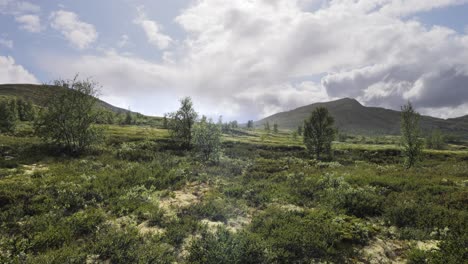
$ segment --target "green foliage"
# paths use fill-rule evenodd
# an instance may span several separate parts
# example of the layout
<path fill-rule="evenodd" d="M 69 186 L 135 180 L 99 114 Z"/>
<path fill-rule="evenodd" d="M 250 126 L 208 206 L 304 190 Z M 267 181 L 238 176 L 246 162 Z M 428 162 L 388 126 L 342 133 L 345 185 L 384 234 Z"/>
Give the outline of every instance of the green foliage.
<path fill-rule="evenodd" d="M 426 147 L 430 149 L 434 149 L 439 150 L 443 149 L 447 146 L 446 145 L 445 139 L 440 130 L 433 130 L 430 135 L 426 138 Z"/>
<path fill-rule="evenodd" d="M 55 94 L 49 99 L 47 108 L 41 111 L 39 118 L 35 124 L 35 130 L 38 135 L 53 142 L 63 146 L 68 151 L 74 153 L 79 153 L 83 151 L 93 144 L 100 140 L 102 132 L 97 127 L 93 126 L 99 119 L 100 112 L 96 110 L 96 95 L 97 93 L 96 84 L 88 80 L 79 81 L 76 76 L 74 80 L 56 80 L 53 85 L 65 88 L 59 93 Z"/>
<path fill-rule="evenodd" d="M 346 141 L 349 136 L 344 132 L 339 132 L 338 135 L 338 141 L 342 142 L 346 142 Z"/>
<path fill-rule="evenodd" d="M 268 120 L 265 124 L 264 122 L 264 129 L 268 134 L 270 131 L 270 125 Z"/>
<path fill-rule="evenodd" d="M 396 239 L 405 245 L 410 240 L 438 240 L 440 249 L 399 256 L 415 261 L 425 259 L 430 263 L 462 263 L 466 259 L 467 223 L 466 183 L 468 172 L 468 152 L 456 149 L 464 146 L 447 145 L 447 150 L 425 151 L 427 157 L 416 170 L 406 170 L 399 165 L 400 149 L 395 144 L 397 137 L 366 137 L 361 144 L 360 137 L 349 137 L 346 143 L 336 143 L 335 162 L 311 160 L 302 146 L 285 133 L 269 135 L 262 144 L 259 137 L 264 131 L 246 131 L 242 136 L 227 135 L 222 138 L 223 156 L 218 163 L 207 165 L 193 159 L 193 152 L 181 151 L 168 139 L 168 130 L 149 127 L 127 126 L 105 126 L 107 138 L 99 152 L 86 152 L 78 158 L 52 154 L 40 139 L 26 134 L 30 124 L 22 121 L 14 135 L 0 134 L 0 263 L 83 263 L 87 262 L 133 263 L 216 262 L 239 263 L 338 263 L 380 261 L 360 255 L 360 250 L 375 234 L 384 241 Z M 205 220 L 218 221 L 232 233 L 210 224 L 203 224 Z"/>
<path fill-rule="evenodd" d="M 309 118 L 304 121 L 304 143 L 310 153 L 315 155 L 315 156 L 319 161 L 322 157 L 321 154 L 326 154 L 330 159 L 332 152 L 331 144 L 333 140 L 335 135 L 334 123 L 334 119 L 328 112 L 327 108 L 319 107 L 314 110 Z"/>
<path fill-rule="evenodd" d="M 274 123 L 273 127 L 273 131 L 276 135 L 278 132 L 278 124 L 276 123 Z"/>
<path fill-rule="evenodd" d="M 123 123 L 123 124 L 128 125 L 134 124 L 134 119 L 132 114 L 130 110 L 128 110 L 125 114 L 125 119 Z"/>
<path fill-rule="evenodd" d="M 145 141 L 141 142 L 129 142 L 123 143 L 120 147 L 117 152 L 117 157 L 124 160 L 132 161 L 145 162 L 153 160 L 155 154 L 155 150 L 157 150 L 157 146 L 154 142 L 150 141 Z"/>
<path fill-rule="evenodd" d="M 192 135 L 192 144 L 199 158 L 204 161 L 209 161 L 218 162 L 220 157 L 221 151 L 221 134 L 220 127 L 212 122 L 212 120 L 208 120 L 204 115 L 200 121 L 193 126 Z"/>
<path fill-rule="evenodd" d="M 253 129 L 253 120 L 249 120 L 248 122 L 247 120 L 247 129 Z"/>
<path fill-rule="evenodd" d="M 303 125 L 299 125 L 297 129 L 297 133 L 300 137 L 301 136 L 303 135 Z"/>
<path fill-rule="evenodd" d="M 291 137 L 295 142 L 298 138 L 298 132 L 297 131 L 293 131 L 291 134 Z"/>
<path fill-rule="evenodd" d="M 126 227 L 122 229 L 118 229 L 112 226 L 106 226 L 98 232 L 96 239 L 92 246 L 93 253 L 99 256 L 99 261 L 108 260 L 112 263 L 170 263 L 174 261 L 174 258 L 170 247 L 160 241 L 156 238 L 152 239 L 151 238 L 145 239 L 140 236 L 137 229 L 133 227 Z"/>
<path fill-rule="evenodd" d="M 380 215 L 382 212 L 383 199 L 382 194 L 378 192 L 377 188 L 369 186 L 357 187 L 353 187 L 344 180 L 343 177 L 336 177 L 331 174 L 327 174 L 318 181 L 317 194 L 321 201 L 322 201 L 331 208 L 337 210 L 344 210 L 345 213 L 357 216 L 358 217 L 373 216 Z"/>
<path fill-rule="evenodd" d="M 465 263 L 468 256 L 468 250 L 467 246 L 468 240 L 467 228 L 466 225 L 463 229 L 453 230 L 455 231 L 450 231 L 448 237 L 441 242 L 439 246 L 439 249 L 435 250 L 424 251 L 419 249 L 412 249 L 408 254 L 408 263 L 417 264 L 423 264 L 427 263 L 436 264 L 450 264 Z"/>
<path fill-rule="evenodd" d="M 268 263 L 261 244 L 257 239 L 245 232 L 233 234 L 224 228 L 220 228 L 213 232 L 203 230 L 200 238 L 191 243 L 189 250 L 188 263 L 206 263 L 208 264 L 227 263 L 225 264 L 234 263 L 240 264 L 245 263 Z"/>
<path fill-rule="evenodd" d="M 6 101 L 0 101 L 0 132 L 3 133 L 8 132 L 10 133 L 15 131 L 16 124 L 17 118 L 16 112 L 11 108 L 12 102 L 12 100 L 8 102 Z"/>
<path fill-rule="evenodd" d="M 73 229 L 74 235 L 79 237 L 88 235 L 93 233 L 97 230 L 99 225 L 105 221 L 105 214 L 102 210 L 94 208 L 89 208 L 91 209 L 86 209 L 78 212 L 73 215 L 67 220 L 69 224 Z"/>
<path fill-rule="evenodd" d="M 21 98 L 20 98 L 16 100 L 18 116 L 19 120 L 24 121 L 34 121 L 35 117 L 35 110 L 31 101 L 26 101 Z"/>
<path fill-rule="evenodd" d="M 203 219 L 208 219 L 212 221 L 218 222 L 226 222 L 229 217 L 234 213 L 235 208 L 233 208 L 223 199 L 221 197 L 211 196 L 201 203 L 199 203 L 191 207 L 186 210 L 186 214 L 193 216 L 200 220 Z"/>
<path fill-rule="evenodd" d="M 168 120 L 166 112 L 163 117 L 163 127 L 164 129 L 168 129 Z"/>
<path fill-rule="evenodd" d="M 187 97 L 180 100 L 181 105 L 178 111 L 171 113 L 168 115 L 170 119 L 169 126 L 171 136 L 174 141 L 179 143 L 182 147 L 187 148 L 191 148 L 192 138 L 192 129 L 196 119 L 198 115 L 194 110 L 192 101 L 190 97 Z"/>
<path fill-rule="evenodd" d="M 428 252 L 418 249 L 411 249 L 407 254 L 408 264 L 424 264 L 428 263 Z"/>
<path fill-rule="evenodd" d="M 420 115 L 415 111 L 410 102 L 408 104 L 402 107 L 401 116 L 401 135 L 404 157 L 405 155 L 405 164 L 406 168 L 412 168 L 421 157 L 422 147 L 422 143 L 420 139 L 420 132 L 419 123 Z"/>
<path fill-rule="evenodd" d="M 373 229 L 357 219 L 350 217 L 333 214 L 327 211 L 317 210 L 293 211 L 288 211 L 277 208 L 269 208 L 263 213 L 254 218 L 250 230 L 266 243 L 271 260 L 275 263 L 300 263 L 309 262 L 314 259 L 319 259 L 332 260 L 341 262 L 346 255 L 352 253 L 352 244 L 365 244 L 374 233 Z"/>

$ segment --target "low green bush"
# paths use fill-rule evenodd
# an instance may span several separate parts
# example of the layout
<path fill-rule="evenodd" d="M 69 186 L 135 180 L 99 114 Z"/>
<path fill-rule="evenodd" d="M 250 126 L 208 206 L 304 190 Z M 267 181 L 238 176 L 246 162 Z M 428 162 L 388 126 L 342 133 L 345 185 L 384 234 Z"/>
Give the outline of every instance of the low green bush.
<path fill-rule="evenodd" d="M 192 234 L 199 229 L 199 221 L 191 216 L 181 216 L 177 218 L 170 221 L 163 226 L 167 230 L 164 234 L 163 241 L 177 248 L 181 246 L 184 241 L 187 237 L 187 236 Z"/>
<path fill-rule="evenodd" d="M 350 214 L 358 217 L 373 216 L 380 215 L 383 210 L 383 203 L 384 199 L 382 195 L 376 187 L 369 186 L 359 187 L 354 187 L 345 181 L 343 177 L 336 177 L 331 174 L 327 174 L 318 180 L 317 195 L 320 201 L 324 202 L 330 206 L 331 208 L 344 210 L 345 214 Z"/>
<path fill-rule="evenodd" d="M 234 234 L 224 228 L 220 228 L 213 232 L 203 230 L 200 237 L 192 242 L 188 250 L 189 254 L 187 261 L 194 264 L 199 263 L 214 264 L 223 263 L 228 264 L 233 263 L 259 264 L 264 263 L 268 263 L 263 246 L 259 240 L 246 232 L 242 232 Z"/>
<path fill-rule="evenodd" d="M 106 214 L 100 209 L 90 208 L 76 213 L 67 219 L 67 225 L 71 227 L 73 231 L 74 235 L 79 237 L 88 235 L 93 233 L 97 230 L 99 225 L 105 221 Z"/>
<path fill-rule="evenodd" d="M 300 263 L 309 262 L 314 259 L 318 260 L 343 261 L 347 256 L 351 254 L 353 245 L 364 244 L 374 235 L 375 230 L 359 219 L 342 215 L 336 215 L 327 210 L 286 211 L 282 209 L 273 207 L 267 209 L 264 213 L 260 214 L 253 219 L 251 227 L 251 231 L 265 241 L 271 260 L 276 263 Z"/>
<path fill-rule="evenodd" d="M 123 160 L 133 161 L 140 162 L 145 162 L 153 160 L 155 156 L 155 150 L 157 150 L 157 146 L 154 142 L 150 141 L 146 141 L 142 142 L 129 142 L 123 143 L 117 151 L 117 157 Z"/>

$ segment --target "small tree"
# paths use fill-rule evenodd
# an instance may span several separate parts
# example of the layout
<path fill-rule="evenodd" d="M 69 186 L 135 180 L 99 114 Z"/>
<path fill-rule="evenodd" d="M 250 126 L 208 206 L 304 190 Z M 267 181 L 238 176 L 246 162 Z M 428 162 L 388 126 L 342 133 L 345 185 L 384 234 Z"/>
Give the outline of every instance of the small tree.
<path fill-rule="evenodd" d="M 300 136 L 304 135 L 303 134 L 303 125 L 299 125 L 297 130 L 297 134 Z"/>
<path fill-rule="evenodd" d="M 132 114 L 130 110 L 130 108 L 127 112 L 126 110 L 124 124 L 126 125 L 130 125 L 134 123 L 134 119 Z"/>
<path fill-rule="evenodd" d="M 11 108 L 11 103 L 6 101 L 0 101 L 0 132 L 5 133 L 10 132 L 14 132 L 16 126 L 16 122 L 17 118 L 16 117 L 16 113 L 13 112 Z"/>
<path fill-rule="evenodd" d="M 252 120 L 248 120 L 247 124 L 247 128 L 249 129 L 253 129 L 254 125 L 254 121 Z"/>
<path fill-rule="evenodd" d="M 348 137 L 348 136 L 345 132 L 341 131 L 337 131 L 338 139 L 338 141 L 342 142 L 346 142 L 346 141 Z"/>
<path fill-rule="evenodd" d="M 303 133 L 304 143 L 309 151 L 309 152 L 315 155 L 318 160 L 322 158 L 322 153 L 326 153 L 331 158 L 331 144 L 334 138 L 335 134 L 334 123 L 334 119 L 329 113 L 328 109 L 324 107 L 319 107 L 314 110 L 309 118 L 304 121 L 304 135 Z"/>
<path fill-rule="evenodd" d="M 291 134 L 292 139 L 295 141 L 297 140 L 298 136 L 298 135 L 297 131 L 293 131 Z"/>
<path fill-rule="evenodd" d="M 446 145 L 444 136 L 442 134 L 440 130 L 436 129 L 437 130 L 433 130 L 430 135 L 426 138 L 426 147 L 430 149 L 435 149 L 439 150 L 444 149 L 445 145 Z"/>
<path fill-rule="evenodd" d="M 415 111 L 410 102 L 406 103 L 408 104 L 402 107 L 401 118 L 401 138 L 403 147 L 403 151 L 405 158 L 405 164 L 406 168 L 411 168 L 420 159 L 422 148 L 422 141 L 419 139 L 420 133 L 419 123 L 420 115 Z"/>
<path fill-rule="evenodd" d="M 35 117 L 35 113 L 34 108 L 31 102 L 30 101 L 26 101 L 21 98 L 19 98 L 16 102 L 16 107 L 19 120 L 24 121 L 33 121 Z"/>
<path fill-rule="evenodd" d="M 98 91 L 96 83 L 89 80 L 78 81 L 76 76 L 73 80 L 57 80 L 52 84 L 63 88 L 58 92 L 52 95 L 47 102 L 47 107 L 42 110 L 38 119 L 35 124 L 35 133 L 42 137 L 63 146 L 68 151 L 74 153 L 79 153 L 101 138 L 103 132 L 93 125 L 100 119 L 101 112 L 97 108 L 97 95 Z"/>
<path fill-rule="evenodd" d="M 168 115 L 171 120 L 169 123 L 170 134 L 173 140 L 179 143 L 182 147 L 187 148 L 191 148 L 192 136 L 192 128 L 195 121 L 198 115 L 194 110 L 192 101 L 190 97 L 186 97 L 180 100 L 181 105 L 178 111 L 171 113 Z"/>
<path fill-rule="evenodd" d="M 224 123 L 220 123 L 222 124 L 220 125 L 222 133 L 229 134 L 233 131 L 232 130 L 230 123 L 226 123 L 228 122 Z"/>
<path fill-rule="evenodd" d="M 278 132 L 278 124 L 276 123 L 274 123 L 273 128 L 274 133 L 277 134 Z"/>
<path fill-rule="evenodd" d="M 18 119 L 18 108 L 17 101 L 16 99 L 13 99 L 9 100 L 7 104 L 8 104 L 9 109 L 12 114 L 14 115 L 15 121 Z"/>
<path fill-rule="evenodd" d="M 166 129 L 168 128 L 168 120 L 166 112 L 163 117 L 163 128 Z"/>
<path fill-rule="evenodd" d="M 230 122 L 231 129 L 235 129 L 238 128 L 238 122 L 235 120 Z"/>
<path fill-rule="evenodd" d="M 192 135 L 192 143 L 196 152 L 200 158 L 204 161 L 211 161 L 218 162 L 220 157 L 221 149 L 221 129 L 219 125 L 213 123 L 211 119 L 207 120 L 207 119 L 204 115 L 199 122 L 194 124 Z"/>
<path fill-rule="evenodd" d="M 264 129 L 266 132 L 270 132 L 270 125 L 268 120 L 264 125 Z"/>

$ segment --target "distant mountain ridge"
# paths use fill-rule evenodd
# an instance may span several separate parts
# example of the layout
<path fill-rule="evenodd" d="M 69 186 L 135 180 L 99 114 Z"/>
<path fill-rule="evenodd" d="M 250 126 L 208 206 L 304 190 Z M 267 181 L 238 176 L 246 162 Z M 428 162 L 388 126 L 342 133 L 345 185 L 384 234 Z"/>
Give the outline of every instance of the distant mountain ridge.
<path fill-rule="evenodd" d="M 56 86 L 48 85 L 22 84 L 0 84 L 0 96 L 20 97 L 33 103 L 39 106 L 45 107 L 47 103 L 48 97 L 64 88 Z M 98 103 L 102 108 L 110 111 L 116 113 L 125 113 L 129 111 L 125 109 L 114 106 L 108 103 L 98 99 Z"/>
<path fill-rule="evenodd" d="M 267 121 L 271 124 L 277 123 L 280 129 L 296 129 L 311 113 L 316 108 L 320 106 L 326 107 L 334 118 L 336 127 L 341 131 L 352 134 L 365 135 L 395 135 L 400 133 L 400 111 L 391 110 L 377 107 L 368 107 L 364 106 L 354 99 L 348 98 L 333 101 L 311 104 L 289 111 L 278 113 L 254 122 L 255 126 L 261 128 Z M 427 133 L 435 129 L 439 129 L 444 133 L 462 136 L 468 138 L 468 115 L 459 118 L 443 119 L 427 116 L 421 116 L 420 125 L 423 133 Z"/>

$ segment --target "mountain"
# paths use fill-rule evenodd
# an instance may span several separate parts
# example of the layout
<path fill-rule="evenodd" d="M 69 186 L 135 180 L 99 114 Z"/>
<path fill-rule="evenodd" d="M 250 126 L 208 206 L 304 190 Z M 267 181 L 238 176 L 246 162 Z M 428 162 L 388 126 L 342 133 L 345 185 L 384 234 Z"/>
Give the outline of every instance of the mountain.
<path fill-rule="evenodd" d="M 22 84 L 0 84 L 0 96 L 13 97 L 20 97 L 33 103 L 39 106 L 46 106 L 47 101 L 50 96 L 54 93 L 58 92 L 64 88 L 56 86 L 46 85 Z M 115 113 L 124 113 L 128 112 L 128 110 L 117 107 L 105 102 L 99 99 L 97 103 L 105 109 Z"/>
<path fill-rule="evenodd" d="M 360 104 L 357 100 L 349 98 L 345 98 L 339 100 L 321 103 L 316 103 L 298 108 L 290 111 L 278 113 L 255 122 L 253 123 L 257 127 L 262 127 L 267 121 L 271 124 L 277 123 L 279 128 L 288 129 L 296 129 L 311 113 L 316 108 L 320 106 L 326 107 L 334 118 L 336 127 L 340 130 L 351 134 L 366 135 L 392 135 L 399 134 L 400 130 L 400 112 L 398 111 L 375 107 L 367 107 Z M 421 116 L 420 125 L 423 132 L 428 132 L 434 129 L 439 129 L 444 133 L 468 137 L 468 115 L 463 117 L 450 119 L 445 120 L 428 116 Z"/>

